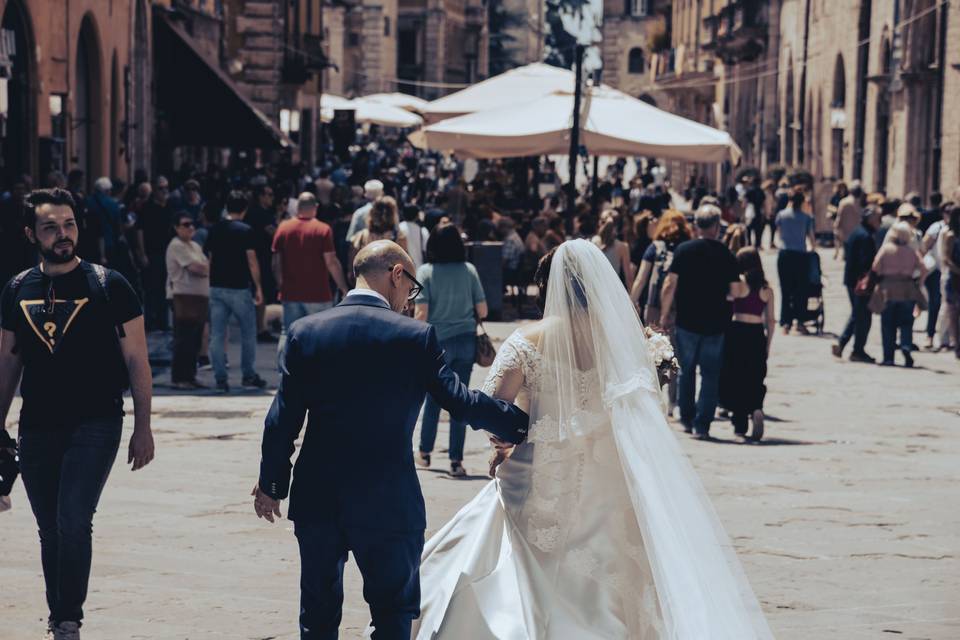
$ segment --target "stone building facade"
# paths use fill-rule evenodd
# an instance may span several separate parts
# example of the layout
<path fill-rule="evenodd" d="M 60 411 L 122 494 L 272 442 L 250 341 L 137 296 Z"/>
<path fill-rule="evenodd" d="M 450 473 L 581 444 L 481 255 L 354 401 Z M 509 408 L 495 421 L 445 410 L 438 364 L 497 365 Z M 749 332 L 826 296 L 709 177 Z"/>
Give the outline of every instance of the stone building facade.
<path fill-rule="evenodd" d="M 602 27 L 601 55 L 603 66 L 602 78 L 603 82 L 635 97 L 642 98 L 654 104 L 658 103 L 658 88 L 654 86 L 651 66 L 655 53 L 667 44 L 670 3 L 656 0 L 605 0 Z"/>
<path fill-rule="evenodd" d="M 399 0 L 397 78 L 414 82 L 399 85 L 400 90 L 428 99 L 434 99 L 446 94 L 452 86 L 470 84 L 488 76 L 489 36 L 487 6 L 484 0 Z"/>
<path fill-rule="evenodd" d="M 145 32 L 142 26 L 143 2 L 110 2 L 106 0 L 0 0 L 0 82 L 6 97 L 6 110 L 0 113 L 0 183 L 5 186 L 22 174 L 31 175 L 35 185 L 42 184 L 48 171 L 75 168 L 83 170 L 89 180 L 107 174 L 126 177 L 142 148 L 136 125 L 146 109 L 142 96 L 127 92 L 127 74 L 135 71 L 132 56 Z"/>
<path fill-rule="evenodd" d="M 744 151 L 744 163 L 765 170 L 776 165 L 807 169 L 826 194 L 835 181 L 860 179 L 866 188 L 901 197 L 913 190 L 925 197 L 936 190 L 949 194 L 960 184 L 960 113 L 944 107 L 960 93 L 960 11 L 936 0 L 693 0 L 673 3 L 671 42 L 674 56 L 683 61 L 657 72 L 657 85 L 671 96 L 669 107 L 679 113 L 728 130 Z M 715 185 L 730 177 L 732 167 L 710 177 Z M 686 178 L 699 170 L 685 165 L 675 169 Z M 712 114 L 704 109 L 704 101 L 712 101 Z"/>

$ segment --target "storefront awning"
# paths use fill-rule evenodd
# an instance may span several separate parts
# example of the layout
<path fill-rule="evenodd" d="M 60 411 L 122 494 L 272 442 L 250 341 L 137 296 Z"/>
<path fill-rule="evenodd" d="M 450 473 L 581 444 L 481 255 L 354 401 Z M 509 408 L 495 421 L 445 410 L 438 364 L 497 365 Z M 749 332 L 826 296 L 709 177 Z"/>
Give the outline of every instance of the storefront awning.
<path fill-rule="evenodd" d="M 154 56 L 156 68 L 155 92 L 162 137 L 172 146 L 209 146 L 239 148 L 284 148 L 293 146 L 292 141 L 242 94 L 237 86 L 217 65 L 203 54 L 191 36 L 164 9 L 154 12 Z"/>

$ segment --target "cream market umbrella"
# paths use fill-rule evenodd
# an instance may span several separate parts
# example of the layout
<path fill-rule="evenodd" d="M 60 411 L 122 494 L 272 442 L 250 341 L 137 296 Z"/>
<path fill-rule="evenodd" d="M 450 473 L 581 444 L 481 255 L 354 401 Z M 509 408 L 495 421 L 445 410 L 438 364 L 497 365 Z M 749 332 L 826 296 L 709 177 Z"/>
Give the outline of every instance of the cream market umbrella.
<path fill-rule="evenodd" d="M 321 117 L 324 122 L 332 121 L 335 110 L 355 110 L 355 122 L 359 124 L 373 124 L 401 128 L 409 128 L 421 125 L 424 121 L 421 117 L 402 108 L 388 104 L 369 100 L 365 98 L 360 98 L 336 103 L 336 106 L 328 107 L 322 104 L 321 111 Z"/>
<path fill-rule="evenodd" d="M 590 155 L 644 156 L 709 163 L 731 160 L 736 165 L 742 153 L 728 133 L 664 111 L 621 92 L 605 87 L 584 89 L 581 110 L 581 128 L 580 141 Z M 453 152 L 462 157 L 493 158 L 564 154 L 569 152 L 574 97 L 571 90 L 555 92 L 520 103 L 440 121 L 411 134 L 409 140 L 418 147 Z"/>
<path fill-rule="evenodd" d="M 421 111 L 428 123 L 434 123 L 444 119 L 529 101 L 559 91 L 574 91 L 575 76 L 572 71 L 541 63 L 534 63 L 510 70 L 449 95 L 431 102 Z"/>
<path fill-rule="evenodd" d="M 422 113 L 428 104 L 428 101 L 418 97 L 402 93 L 379 93 L 362 97 L 364 100 L 382 103 L 419 113 Z"/>

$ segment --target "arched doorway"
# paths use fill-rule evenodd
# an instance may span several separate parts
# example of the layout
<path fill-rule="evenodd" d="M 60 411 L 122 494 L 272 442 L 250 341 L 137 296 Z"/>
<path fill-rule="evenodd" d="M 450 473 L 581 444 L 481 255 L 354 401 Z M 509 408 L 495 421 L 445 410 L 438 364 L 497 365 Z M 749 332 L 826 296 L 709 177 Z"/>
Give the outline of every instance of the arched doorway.
<path fill-rule="evenodd" d="M 87 13 L 81 24 L 77 46 L 74 103 L 72 164 L 84 172 L 88 189 L 93 181 L 102 174 L 102 142 L 104 138 L 102 102 L 102 68 L 98 34 L 92 17 Z"/>
<path fill-rule="evenodd" d="M 875 189 L 882 192 L 886 190 L 888 163 L 889 131 L 890 121 L 890 96 L 888 86 L 884 84 L 879 87 L 876 110 L 876 129 L 875 138 L 876 144 L 875 163 Z M 881 77 L 889 79 L 892 69 L 892 55 L 889 41 L 885 36 L 881 42 Z"/>
<path fill-rule="evenodd" d="M 905 140 L 905 153 L 904 190 L 916 190 L 925 198 L 939 184 L 939 154 L 941 142 L 938 122 L 943 109 L 938 79 L 944 62 L 939 60 L 938 39 L 946 36 L 945 29 L 939 28 L 944 17 L 944 6 L 934 0 L 918 0 L 905 10 L 904 24 L 902 68 L 914 81 L 904 83 L 904 95 L 906 106 L 906 125 L 909 132 Z M 939 73 L 929 73 L 936 68 Z"/>
<path fill-rule="evenodd" d="M 111 68 L 110 109 L 110 124 L 109 128 L 110 140 L 110 163 L 109 170 L 111 178 L 117 178 L 121 151 L 121 146 L 119 133 L 120 97 L 119 74 L 117 55 L 115 50 L 112 55 Z"/>
<path fill-rule="evenodd" d="M 8 187 L 14 179 L 23 174 L 33 174 L 36 170 L 36 159 L 35 154 L 37 130 L 36 115 L 36 69 L 34 57 L 35 48 L 30 19 L 23 0 L 8 0 L 0 24 L 5 36 L 12 39 L 13 50 L 3 63 L 8 69 L 7 78 L 1 82 L 6 82 L 7 104 L 3 133 L 0 137 L 0 187 Z"/>
<path fill-rule="evenodd" d="M 148 113 L 150 97 L 150 84 L 149 51 L 150 47 L 148 19 L 148 10 L 145 0 L 135 0 L 134 28 L 131 67 L 131 78 L 129 89 L 131 95 L 127 97 L 130 107 L 127 117 L 126 128 L 127 156 L 132 163 L 132 170 L 142 169 L 146 170 L 150 168 L 150 162 L 148 145 L 150 130 L 149 124 L 150 120 Z"/>
<path fill-rule="evenodd" d="M 832 158 L 831 169 L 833 175 L 836 180 L 844 180 L 844 139 L 846 122 L 845 101 L 846 93 L 844 61 L 842 55 L 838 54 L 835 64 L 833 83 L 833 97 L 831 101 L 831 111 L 830 115 L 832 135 L 831 146 L 831 154 Z"/>

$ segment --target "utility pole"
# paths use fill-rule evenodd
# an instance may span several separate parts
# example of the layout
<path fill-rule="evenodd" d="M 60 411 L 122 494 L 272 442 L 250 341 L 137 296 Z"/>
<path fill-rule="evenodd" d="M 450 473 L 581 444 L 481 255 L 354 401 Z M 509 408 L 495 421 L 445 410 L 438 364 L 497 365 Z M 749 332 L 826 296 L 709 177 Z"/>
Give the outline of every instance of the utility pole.
<path fill-rule="evenodd" d="M 566 213 L 568 218 L 572 219 L 576 201 L 577 191 L 575 182 L 580 142 L 579 138 L 580 126 L 580 109 L 582 89 L 582 69 L 585 46 L 577 43 L 575 51 L 575 84 L 573 118 L 570 141 L 569 160 L 569 181 L 567 187 L 567 201 Z"/>

